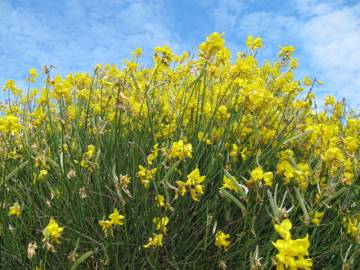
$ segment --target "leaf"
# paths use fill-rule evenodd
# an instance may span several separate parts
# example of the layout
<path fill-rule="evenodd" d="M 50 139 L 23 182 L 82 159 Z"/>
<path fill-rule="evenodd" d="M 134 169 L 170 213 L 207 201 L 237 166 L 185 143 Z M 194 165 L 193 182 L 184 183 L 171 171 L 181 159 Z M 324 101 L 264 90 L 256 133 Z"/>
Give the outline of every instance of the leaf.
<path fill-rule="evenodd" d="M 29 163 L 29 161 L 25 161 L 22 163 L 16 168 L 7 175 L 5 176 L 4 181 L 5 182 L 6 182 L 14 176 L 21 170 Z"/>
<path fill-rule="evenodd" d="M 230 193 L 224 189 L 221 188 L 220 190 L 221 194 L 222 194 L 227 198 L 234 203 L 239 207 L 243 214 L 244 216 L 246 213 L 246 209 L 244 205 L 234 196 Z"/>
<path fill-rule="evenodd" d="M 241 184 L 237 182 L 235 177 L 230 174 L 225 168 L 224 170 L 225 174 L 238 189 L 240 194 L 242 198 L 246 200 L 247 199 L 247 195 L 249 191 L 249 190 L 246 186 Z"/>
<path fill-rule="evenodd" d="M 88 258 L 96 252 L 97 250 L 93 251 L 89 251 L 85 253 L 74 262 L 70 269 L 71 270 L 76 270 L 81 263 L 82 263 Z"/>

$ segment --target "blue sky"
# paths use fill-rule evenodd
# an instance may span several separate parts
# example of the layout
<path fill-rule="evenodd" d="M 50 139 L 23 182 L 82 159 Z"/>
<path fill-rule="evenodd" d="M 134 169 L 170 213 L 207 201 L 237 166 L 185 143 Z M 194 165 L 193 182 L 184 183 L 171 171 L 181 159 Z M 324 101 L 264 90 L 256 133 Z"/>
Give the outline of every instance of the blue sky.
<path fill-rule="evenodd" d="M 215 31 L 224 32 L 227 44 L 235 55 L 237 51 L 244 50 L 244 45 L 247 35 L 261 36 L 266 47 L 258 53 L 259 59 L 275 60 L 279 45 L 294 45 L 297 49 L 295 55 L 299 62 L 298 78 L 305 75 L 314 76 L 327 83 L 314 91 L 320 98 L 326 94 L 333 94 L 338 98 L 345 97 L 353 107 L 360 108 L 360 1 L 327 0 L 329 1 L 312 0 L 274 1 L 256 0 L 200 0 L 196 1 L 184 0 L 61 0 L 0 0 L 0 85 L 8 79 L 16 79 L 19 85 L 24 85 L 24 79 L 29 68 L 34 67 L 40 70 L 43 65 L 54 65 L 58 74 L 80 71 L 91 71 L 96 63 L 112 63 L 121 64 L 124 59 L 129 58 L 132 50 L 142 46 L 145 59 L 151 59 L 153 47 L 161 45 L 169 45 L 178 53 L 187 50 L 196 51 L 197 45 L 204 40 L 207 35 Z"/>

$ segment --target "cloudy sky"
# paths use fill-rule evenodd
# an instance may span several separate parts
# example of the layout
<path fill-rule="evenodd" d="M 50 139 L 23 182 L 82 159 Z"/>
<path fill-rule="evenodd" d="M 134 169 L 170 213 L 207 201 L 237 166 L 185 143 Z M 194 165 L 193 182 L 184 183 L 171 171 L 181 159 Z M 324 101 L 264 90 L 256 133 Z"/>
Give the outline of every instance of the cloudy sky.
<path fill-rule="evenodd" d="M 34 67 L 40 70 L 43 65 L 55 65 L 57 74 L 80 71 L 90 71 L 96 63 L 112 63 L 121 64 L 123 60 L 130 57 L 130 52 L 137 47 L 142 47 L 145 59 L 151 59 L 153 46 L 169 45 L 178 53 L 187 50 L 196 50 L 197 45 L 208 35 L 215 31 L 224 32 L 227 44 L 235 55 L 237 51 L 244 50 L 244 45 L 247 35 L 262 36 L 265 47 L 258 55 L 260 61 L 264 59 L 275 60 L 279 45 L 294 45 L 297 49 L 295 55 L 299 62 L 298 78 L 307 75 L 317 78 L 327 83 L 314 91 L 320 97 L 331 93 L 338 98 L 345 97 L 353 107 L 360 108 L 360 0 L 331 0 L 325 1 L 315 0 L 273 1 L 257 0 L 100 0 L 95 1 L 83 0 L 0 0 L 0 84 L 9 79 L 16 79 L 21 86 L 29 68 Z"/>

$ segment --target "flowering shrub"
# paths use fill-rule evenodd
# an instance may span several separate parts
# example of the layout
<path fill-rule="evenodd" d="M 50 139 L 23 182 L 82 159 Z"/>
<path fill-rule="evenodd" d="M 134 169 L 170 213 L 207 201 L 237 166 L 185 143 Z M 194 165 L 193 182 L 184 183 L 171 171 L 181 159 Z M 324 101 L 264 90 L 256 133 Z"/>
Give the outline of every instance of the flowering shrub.
<path fill-rule="evenodd" d="M 256 59 L 256 51 L 263 47 L 262 38 L 249 36 L 246 52 L 239 52 L 234 62 L 221 34 L 213 33 L 200 45 L 197 57 L 191 58 L 187 52 L 177 56 L 168 46 L 155 48 L 152 67 L 140 65 L 141 49 L 136 50 L 122 68 L 112 65 L 97 65 L 93 74 L 79 73 L 62 76 L 52 74 L 52 67 L 44 67 L 42 83 L 36 70 L 31 69 L 27 81 L 30 89 L 23 91 L 11 79 L 3 87 L 12 99 L 1 105 L 0 128 L 0 221 L 1 265 L 6 269 L 214 269 L 330 269 L 360 269 L 359 154 L 360 118 L 332 96 L 326 97 L 323 109 L 316 109 L 313 89 L 323 82 L 306 77 L 300 82 L 293 77 L 298 64 L 292 56 L 296 48 L 289 46 L 282 47 L 275 62 L 266 61 L 261 66 Z"/>

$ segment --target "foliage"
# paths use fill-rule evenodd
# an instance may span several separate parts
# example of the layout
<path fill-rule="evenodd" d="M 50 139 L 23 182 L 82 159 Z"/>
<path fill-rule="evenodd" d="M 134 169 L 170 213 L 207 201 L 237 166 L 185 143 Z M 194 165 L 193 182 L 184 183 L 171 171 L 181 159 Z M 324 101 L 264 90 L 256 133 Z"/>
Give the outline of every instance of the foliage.
<path fill-rule="evenodd" d="M 234 62 L 221 34 L 213 33 L 199 47 L 198 56 L 191 58 L 187 52 L 177 56 L 167 47 L 156 47 L 152 67 L 139 65 L 141 50 L 137 49 L 122 69 L 112 65 L 96 65 L 93 74 L 79 73 L 65 76 L 52 76 L 52 67 L 43 67 L 44 81 L 42 88 L 35 88 L 38 73 L 33 69 L 29 72 L 27 93 L 23 93 L 12 79 L 5 84 L 4 90 L 9 92 L 9 102 L 1 106 L 0 129 L 0 230 L 1 264 L 6 269 L 266 269 L 273 267 L 299 269 L 360 269 L 359 154 L 360 119 L 332 96 L 326 98 L 323 110 L 316 109 L 313 88 L 322 83 L 306 77 L 303 83 L 294 79 L 297 62 L 292 56 L 295 47 L 287 46 L 281 48 L 277 61 L 260 65 L 255 58 L 257 49 L 263 47 L 262 40 L 251 36 L 247 41 L 248 52 L 239 52 Z"/>

